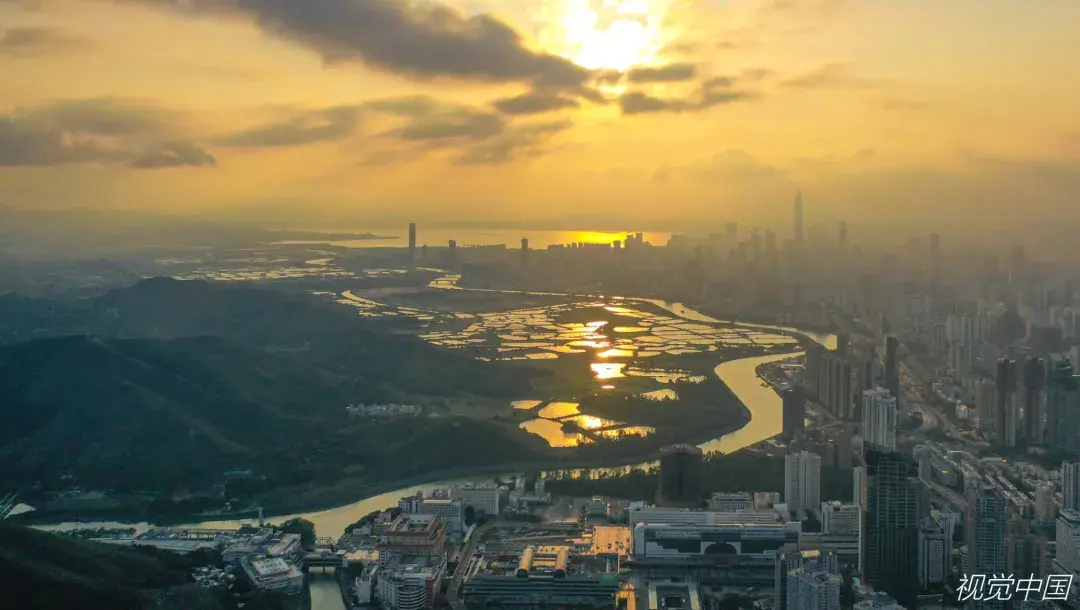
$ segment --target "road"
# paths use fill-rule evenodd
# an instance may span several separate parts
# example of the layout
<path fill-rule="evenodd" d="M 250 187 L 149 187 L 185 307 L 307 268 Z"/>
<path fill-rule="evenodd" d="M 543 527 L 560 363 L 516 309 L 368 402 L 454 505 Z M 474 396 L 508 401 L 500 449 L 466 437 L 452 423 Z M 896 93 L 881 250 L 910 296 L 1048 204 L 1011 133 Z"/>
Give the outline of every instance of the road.
<path fill-rule="evenodd" d="M 453 577 L 447 589 L 447 602 L 452 603 L 456 602 L 459 596 L 463 578 L 473 558 L 477 546 L 483 538 L 487 531 L 496 525 L 498 521 L 490 521 L 479 527 L 475 530 L 470 538 L 468 543 L 459 555 L 459 561 Z"/>

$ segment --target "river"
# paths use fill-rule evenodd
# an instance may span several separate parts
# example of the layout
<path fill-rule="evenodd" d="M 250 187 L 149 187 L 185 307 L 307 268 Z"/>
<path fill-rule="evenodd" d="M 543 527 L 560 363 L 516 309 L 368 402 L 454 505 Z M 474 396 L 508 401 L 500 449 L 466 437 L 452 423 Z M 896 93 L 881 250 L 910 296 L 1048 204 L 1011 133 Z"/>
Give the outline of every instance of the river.
<path fill-rule="evenodd" d="M 770 387 L 764 386 L 755 369 L 761 364 L 800 356 L 800 352 L 747 358 L 725 362 L 715 367 L 714 372 L 750 411 L 751 419 L 743 428 L 699 445 L 705 451 L 731 453 L 776 436 L 782 430 L 782 398 Z M 350 525 L 369 513 L 395 506 L 401 497 L 462 483 L 470 479 L 437 481 L 406 487 L 370 497 L 332 509 L 276 517 L 272 520 L 279 523 L 295 517 L 301 517 L 312 522 L 321 536 L 337 538 Z M 684 319 L 709 323 L 724 323 L 728 322 L 709 317 L 680 303 L 649 299 L 627 298 L 631 300 L 650 303 Z M 805 331 L 790 327 L 736 322 L 743 326 L 800 334 L 831 348 L 835 348 L 836 335 Z M 152 527 L 147 523 L 66 523 L 40 527 L 44 529 L 61 530 L 79 527 L 135 527 L 140 530 Z M 207 528 L 236 528 L 245 523 L 251 523 L 251 519 L 241 520 L 208 521 L 188 526 Z M 457 277 L 448 276 L 432 282 L 433 287 L 441 281 L 444 288 L 463 289 L 456 285 Z M 615 470 L 647 465 L 634 463 Z M 477 481 L 490 479 L 491 475 L 471 479 Z"/>

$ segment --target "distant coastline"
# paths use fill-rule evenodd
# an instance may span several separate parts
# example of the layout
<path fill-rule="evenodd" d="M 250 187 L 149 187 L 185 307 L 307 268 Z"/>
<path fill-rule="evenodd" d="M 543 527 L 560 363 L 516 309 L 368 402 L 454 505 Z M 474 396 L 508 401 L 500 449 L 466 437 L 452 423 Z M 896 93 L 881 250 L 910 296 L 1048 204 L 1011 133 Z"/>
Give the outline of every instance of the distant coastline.
<path fill-rule="evenodd" d="M 268 229 L 263 232 L 270 239 L 266 240 L 275 243 L 304 242 L 323 243 L 331 241 L 378 240 L 399 240 L 399 236 L 392 236 L 380 235 L 368 232 L 363 233 L 343 232 L 327 232 L 308 230 L 274 229 Z"/>

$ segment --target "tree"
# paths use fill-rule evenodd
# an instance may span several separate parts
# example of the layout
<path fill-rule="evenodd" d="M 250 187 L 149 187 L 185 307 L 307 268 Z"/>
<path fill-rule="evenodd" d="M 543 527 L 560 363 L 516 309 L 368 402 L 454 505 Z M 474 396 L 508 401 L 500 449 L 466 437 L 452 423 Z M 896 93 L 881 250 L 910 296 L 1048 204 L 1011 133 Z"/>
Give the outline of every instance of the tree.
<path fill-rule="evenodd" d="M 471 527 L 476 521 L 477 516 L 475 507 L 471 505 L 467 505 L 464 510 L 463 517 L 464 523 L 466 527 Z"/>
<path fill-rule="evenodd" d="M 305 519 L 297 518 L 288 521 L 281 525 L 278 529 L 286 533 L 292 533 L 301 535 L 301 543 L 304 548 L 309 549 L 315 547 L 316 537 L 315 524 Z"/>

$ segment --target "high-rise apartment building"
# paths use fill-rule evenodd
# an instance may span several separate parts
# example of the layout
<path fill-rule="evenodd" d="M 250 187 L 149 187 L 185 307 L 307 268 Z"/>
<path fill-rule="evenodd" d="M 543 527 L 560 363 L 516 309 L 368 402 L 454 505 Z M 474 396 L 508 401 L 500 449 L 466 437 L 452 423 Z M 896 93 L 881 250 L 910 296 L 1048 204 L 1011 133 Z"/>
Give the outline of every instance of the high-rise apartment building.
<path fill-rule="evenodd" d="M 1006 573 L 1017 574 L 1034 575 L 1040 578 L 1048 574 L 1046 541 L 1031 532 L 1029 521 L 1021 515 L 1014 512 L 1008 516 L 1006 524 L 1005 549 Z"/>
<path fill-rule="evenodd" d="M 822 560 L 811 560 L 803 563 L 801 567 L 790 571 L 787 578 L 787 601 L 786 610 L 840 610 L 840 589 L 843 579 L 837 574 L 829 570 L 828 566 Z"/>
<path fill-rule="evenodd" d="M 784 501 L 792 511 L 805 511 L 816 510 L 820 504 L 820 475 L 821 459 L 819 455 L 806 451 L 795 452 L 785 456 L 785 480 Z"/>
<path fill-rule="evenodd" d="M 867 504 L 864 522 L 865 557 L 864 572 L 867 581 L 877 590 L 887 593 L 906 607 L 915 607 L 918 593 L 918 529 L 924 497 L 923 483 L 918 479 L 917 466 L 911 457 L 895 452 L 871 448 L 866 453 L 867 475 Z"/>
<path fill-rule="evenodd" d="M 927 516 L 920 525 L 918 533 L 919 559 L 919 584 L 923 591 L 944 585 L 949 572 L 949 560 L 945 537 L 945 531 L 938 521 L 931 516 Z"/>
<path fill-rule="evenodd" d="M 865 510 L 867 504 L 866 500 L 867 482 L 867 470 L 865 466 L 857 466 L 853 468 L 853 494 L 852 503 L 857 506 L 861 507 Z"/>
<path fill-rule="evenodd" d="M 1047 483 L 1042 483 L 1036 486 L 1034 508 L 1034 517 L 1037 522 L 1043 524 L 1051 524 L 1056 521 L 1057 513 L 1057 507 L 1054 496 L 1054 485 Z"/>
<path fill-rule="evenodd" d="M 1076 575 L 1080 573 L 1080 512 L 1064 508 L 1059 514 L 1056 524 L 1056 548 L 1052 572 Z"/>
<path fill-rule="evenodd" d="M 863 420 L 862 433 L 864 446 L 873 446 L 886 450 L 894 450 L 896 446 L 896 431 L 897 399 L 886 389 L 881 387 L 864 392 L 862 398 L 862 416 Z"/>
<path fill-rule="evenodd" d="M 408 224 L 408 245 L 409 249 L 408 253 L 410 262 L 416 260 L 417 232 L 416 222 Z"/>
<path fill-rule="evenodd" d="M 805 401 L 799 388 L 796 386 L 784 390 L 782 393 L 782 409 L 783 433 L 786 435 L 799 435 L 804 432 L 805 420 Z"/>
<path fill-rule="evenodd" d="M 839 562 L 835 553 L 827 550 L 794 550 L 777 553 L 775 561 L 774 610 L 793 610 L 788 601 L 794 601 L 796 607 L 801 607 L 797 585 L 794 599 L 788 596 L 792 590 L 791 585 L 795 582 L 791 578 L 792 574 L 799 573 L 805 566 L 809 571 L 821 571 L 831 575 L 839 575 Z M 810 593 L 807 597 L 812 600 L 814 596 Z"/>

